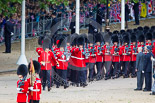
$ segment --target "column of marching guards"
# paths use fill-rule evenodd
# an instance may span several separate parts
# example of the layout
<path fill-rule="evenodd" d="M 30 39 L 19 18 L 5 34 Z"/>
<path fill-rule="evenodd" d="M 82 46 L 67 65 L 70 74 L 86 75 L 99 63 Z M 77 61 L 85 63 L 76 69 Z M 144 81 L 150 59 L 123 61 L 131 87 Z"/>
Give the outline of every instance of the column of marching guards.
<path fill-rule="evenodd" d="M 116 30 L 113 32 L 103 32 L 99 33 L 89 34 L 88 35 L 84 34 L 79 35 L 75 33 L 70 35 L 71 34 L 54 34 L 51 39 L 48 32 L 45 36 L 39 36 L 38 44 L 41 46 L 35 49 L 38 54 L 38 61 L 41 65 L 41 71 L 40 76 L 42 81 L 43 91 L 47 85 L 49 92 L 52 86 L 56 85 L 56 89 L 63 85 L 65 89 L 71 85 L 79 87 L 79 86 L 84 87 L 88 85 L 87 80 L 90 82 L 97 80 L 105 79 L 105 80 L 118 78 L 122 76 L 125 78 L 132 77 L 132 78 L 136 77 L 136 56 L 138 53 L 138 47 L 142 47 L 144 49 L 145 46 L 148 46 L 152 49 L 150 50 L 155 56 L 155 47 L 154 49 L 155 43 L 154 41 L 155 37 L 155 26 L 150 27 L 147 26 L 143 27 L 137 27 L 139 28 L 118 31 Z"/>

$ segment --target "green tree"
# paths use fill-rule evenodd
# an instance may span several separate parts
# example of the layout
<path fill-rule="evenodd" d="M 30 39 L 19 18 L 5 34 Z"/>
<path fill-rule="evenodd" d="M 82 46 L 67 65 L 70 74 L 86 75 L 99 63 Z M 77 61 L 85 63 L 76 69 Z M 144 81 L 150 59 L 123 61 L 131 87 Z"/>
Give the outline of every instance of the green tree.
<path fill-rule="evenodd" d="M 2 14 L 6 16 L 10 16 L 12 14 L 17 12 L 17 9 L 15 5 L 17 4 L 21 4 L 22 2 L 22 0 L 0 0 L 0 14 Z M 46 8 L 48 5 L 45 3 L 49 2 L 53 4 L 60 5 L 61 3 L 65 3 L 64 4 L 66 7 L 69 3 L 69 1 L 67 0 L 38 0 L 39 3 L 41 8 Z"/>

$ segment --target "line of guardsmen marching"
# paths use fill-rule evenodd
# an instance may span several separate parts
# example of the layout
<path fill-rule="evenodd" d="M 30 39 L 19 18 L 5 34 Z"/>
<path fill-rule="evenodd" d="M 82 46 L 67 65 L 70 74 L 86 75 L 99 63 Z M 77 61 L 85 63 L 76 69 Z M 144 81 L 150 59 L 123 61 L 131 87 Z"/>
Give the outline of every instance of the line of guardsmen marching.
<path fill-rule="evenodd" d="M 55 35 L 50 38 L 50 34 L 48 33 L 44 36 L 40 36 L 38 40 L 39 47 L 35 49 L 38 54 L 38 61 L 33 61 L 35 72 L 30 78 L 26 80 L 26 78 L 28 71 L 32 74 L 31 68 L 32 64 L 29 64 L 28 68 L 23 64 L 18 67 L 17 74 L 20 80 L 17 81 L 17 90 L 19 91 L 17 95 L 17 102 L 24 102 L 26 103 L 27 99 L 27 93 L 29 102 L 33 101 L 33 103 L 39 103 L 42 86 L 44 91 L 46 86 L 50 92 L 52 86 L 56 83 L 56 89 L 63 85 L 65 90 L 69 85 L 69 81 L 71 81 L 71 85 L 79 87 L 80 86 L 84 87 L 88 85 L 87 82 L 87 76 L 90 82 L 94 80 L 100 80 L 104 78 L 105 80 L 119 78 L 121 75 L 125 78 L 132 77 L 136 77 L 136 57 L 138 53 L 138 47 L 143 48 L 143 53 L 146 54 L 144 47 L 147 47 L 149 51 L 155 55 L 155 47 L 154 49 L 155 44 L 154 39 L 155 41 L 155 25 L 150 28 L 147 26 L 143 27 L 139 27 L 133 30 L 129 29 L 127 31 L 121 30 L 120 32 L 118 31 L 102 33 L 88 34 L 89 35 L 83 34 L 79 35 L 75 33 L 71 35 L 67 34 L 59 34 Z M 34 81 L 32 84 L 32 80 Z"/>
<path fill-rule="evenodd" d="M 123 30 L 119 31 L 114 31 L 113 33 L 109 32 L 104 33 L 104 32 L 99 33 L 89 34 L 88 35 L 84 34 L 79 35 L 75 33 L 71 35 L 67 34 L 56 34 L 50 38 L 50 34 L 46 32 L 46 36 L 40 36 L 38 42 L 40 46 L 36 50 L 39 56 L 38 61 L 41 65 L 41 71 L 40 75 L 42 80 L 43 90 L 45 90 L 45 86 L 47 86 L 50 92 L 51 86 L 55 84 L 58 89 L 62 84 L 66 89 L 69 85 L 68 81 L 71 81 L 71 85 L 77 86 L 77 87 L 81 86 L 83 87 L 87 86 L 87 75 L 90 82 L 94 80 L 100 80 L 104 78 L 106 80 L 112 78 L 112 79 L 119 78 L 121 75 L 125 78 L 132 77 L 136 77 L 136 56 L 138 53 L 138 47 L 142 47 L 144 53 L 144 46 L 148 46 L 155 56 L 155 49 L 154 47 L 155 43 L 151 40 L 155 38 L 155 26 L 150 27 L 146 26 L 144 27 L 139 27 L 135 29 L 128 29 L 127 31 Z"/>

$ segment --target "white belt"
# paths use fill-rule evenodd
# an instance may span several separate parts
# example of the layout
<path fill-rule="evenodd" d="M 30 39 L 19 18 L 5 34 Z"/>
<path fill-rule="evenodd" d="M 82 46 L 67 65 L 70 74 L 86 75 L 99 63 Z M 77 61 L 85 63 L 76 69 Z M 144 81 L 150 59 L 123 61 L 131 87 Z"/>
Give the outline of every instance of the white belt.
<path fill-rule="evenodd" d="M 86 58 L 80 58 L 73 56 L 70 57 L 82 60 Z"/>
<path fill-rule="evenodd" d="M 33 89 L 33 91 L 38 92 L 41 90 L 39 89 Z"/>
<path fill-rule="evenodd" d="M 58 59 L 58 61 L 66 62 L 66 60 Z"/>

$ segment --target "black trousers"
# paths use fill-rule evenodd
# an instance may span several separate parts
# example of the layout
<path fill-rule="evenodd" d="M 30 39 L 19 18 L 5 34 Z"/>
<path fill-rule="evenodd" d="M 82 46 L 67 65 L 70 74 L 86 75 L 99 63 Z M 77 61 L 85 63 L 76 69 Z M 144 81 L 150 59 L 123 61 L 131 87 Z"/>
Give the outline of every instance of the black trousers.
<path fill-rule="evenodd" d="M 5 52 L 10 53 L 11 53 L 11 37 L 9 37 L 5 36 L 5 45 L 6 49 Z"/>
<path fill-rule="evenodd" d="M 105 61 L 105 66 L 106 72 L 105 77 L 109 77 L 113 75 L 111 74 L 112 72 L 112 61 Z"/>
<path fill-rule="evenodd" d="M 32 101 L 31 99 L 29 103 L 34 103 L 39 103 L 39 100 L 33 100 L 33 102 Z"/>
<path fill-rule="evenodd" d="M 128 68 L 129 70 L 129 61 L 123 61 L 123 75 L 127 76 L 128 74 L 128 70 L 129 72 Z"/>
<path fill-rule="evenodd" d="M 152 73 L 150 72 L 145 72 L 144 76 L 145 74 L 145 87 L 147 90 L 151 90 L 152 84 Z"/>
<path fill-rule="evenodd" d="M 120 70 L 119 67 L 119 62 L 113 62 L 113 76 L 119 75 Z"/>
<path fill-rule="evenodd" d="M 54 83 L 54 80 L 55 76 L 54 78 L 55 74 L 55 71 L 56 67 L 54 66 L 52 66 L 51 75 L 51 84 Z"/>
<path fill-rule="evenodd" d="M 60 84 L 66 85 L 67 83 L 67 70 L 65 70 L 57 69 L 57 72 L 59 76 L 59 81 L 57 81 L 57 85 L 60 86 Z"/>
<path fill-rule="evenodd" d="M 139 10 L 134 10 L 135 20 L 135 24 L 139 24 Z"/>
<path fill-rule="evenodd" d="M 130 69 L 129 70 L 132 75 L 136 75 L 135 68 L 136 70 L 136 61 L 131 61 L 130 63 L 130 67 L 129 65 Z"/>
<path fill-rule="evenodd" d="M 96 62 L 97 72 L 97 76 L 101 76 L 101 72 L 103 64 L 101 63 L 103 62 Z"/>
<path fill-rule="evenodd" d="M 45 87 L 47 85 L 49 89 L 51 86 L 51 70 L 43 70 L 41 71 L 42 73 L 42 77 L 43 81 L 42 79 L 43 83 L 43 87 Z"/>
<path fill-rule="evenodd" d="M 92 79 L 94 74 L 94 72 L 95 66 L 94 68 L 95 64 L 96 63 L 89 63 L 89 78 Z"/>
<path fill-rule="evenodd" d="M 77 72 L 78 79 L 78 83 L 86 83 L 87 77 L 87 70 L 81 70 L 77 71 L 78 73 Z"/>
<path fill-rule="evenodd" d="M 137 87 L 138 89 L 142 89 L 144 80 L 144 73 L 141 72 L 143 71 L 138 71 L 137 74 Z"/>

